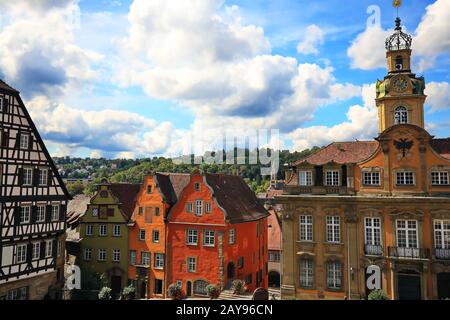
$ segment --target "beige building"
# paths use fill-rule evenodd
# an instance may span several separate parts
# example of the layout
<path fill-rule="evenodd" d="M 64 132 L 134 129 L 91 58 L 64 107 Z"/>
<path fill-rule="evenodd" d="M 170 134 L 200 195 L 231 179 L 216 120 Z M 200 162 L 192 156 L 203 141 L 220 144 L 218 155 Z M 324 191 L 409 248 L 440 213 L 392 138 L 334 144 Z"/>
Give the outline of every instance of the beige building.
<path fill-rule="evenodd" d="M 286 175 L 286 186 L 284 194 L 275 198 L 283 207 L 282 221 L 283 227 L 283 265 L 281 290 L 283 299 L 364 299 L 374 288 L 380 288 L 392 299 L 441 299 L 450 297 L 450 139 L 436 139 L 424 129 L 425 80 L 410 71 L 411 37 L 404 33 L 397 17 L 395 32 L 386 41 L 388 73 L 382 81 L 377 81 L 376 105 L 379 111 L 379 136 L 373 141 L 334 142 L 313 154 L 290 165 Z"/>

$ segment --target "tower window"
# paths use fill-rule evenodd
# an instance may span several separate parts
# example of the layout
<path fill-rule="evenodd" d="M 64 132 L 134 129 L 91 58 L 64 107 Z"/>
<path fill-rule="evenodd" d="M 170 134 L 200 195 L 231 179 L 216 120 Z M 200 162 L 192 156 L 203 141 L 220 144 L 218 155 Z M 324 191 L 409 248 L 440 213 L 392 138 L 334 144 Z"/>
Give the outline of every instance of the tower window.
<path fill-rule="evenodd" d="M 408 112 L 407 108 L 403 106 L 400 106 L 395 109 L 394 118 L 395 125 L 396 124 L 404 124 L 408 123 Z"/>
<path fill-rule="evenodd" d="M 398 70 L 402 70 L 403 68 L 403 57 L 401 56 L 397 56 L 395 62 L 395 69 Z"/>

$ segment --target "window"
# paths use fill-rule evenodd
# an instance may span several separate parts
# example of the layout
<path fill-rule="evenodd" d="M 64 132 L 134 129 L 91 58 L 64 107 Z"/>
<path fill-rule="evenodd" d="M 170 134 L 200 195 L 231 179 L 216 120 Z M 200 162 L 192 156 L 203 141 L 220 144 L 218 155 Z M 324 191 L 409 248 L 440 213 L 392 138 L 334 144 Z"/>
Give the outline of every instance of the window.
<path fill-rule="evenodd" d="M 20 212 L 19 223 L 21 224 L 25 224 L 30 223 L 31 207 L 32 206 L 23 206 L 20 208 Z"/>
<path fill-rule="evenodd" d="M 153 230 L 152 233 L 152 241 L 155 243 L 159 243 L 160 241 L 160 234 L 159 230 Z"/>
<path fill-rule="evenodd" d="M 93 236 L 94 232 L 94 226 L 92 225 L 86 225 L 86 235 L 89 236 Z"/>
<path fill-rule="evenodd" d="M 48 177 L 48 170 L 46 169 L 39 169 L 39 173 L 38 184 L 41 186 L 47 185 Z"/>
<path fill-rule="evenodd" d="M 269 262 L 280 262 L 280 252 L 278 251 L 269 251 L 268 256 Z"/>
<path fill-rule="evenodd" d="M 36 222 L 39 223 L 45 222 L 46 208 L 46 206 L 44 205 L 38 205 L 36 211 Z"/>
<path fill-rule="evenodd" d="M 160 209 L 161 208 L 157 207 L 155 209 L 155 216 L 160 216 Z"/>
<path fill-rule="evenodd" d="M 3 98 L 0 98 L 0 112 L 3 112 L 4 110 L 4 105 L 5 103 Z"/>
<path fill-rule="evenodd" d="M 196 200 L 195 203 L 195 214 L 198 216 L 202 215 L 202 200 Z"/>
<path fill-rule="evenodd" d="M 143 212 L 143 208 L 141 207 L 139 207 L 138 210 L 138 215 L 141 216 L 142 216 Z"/>
<path fill-rule="evenodd" d="M 53 241 L 51 240 L 46 240 L 45 252 L 45 256 L 46 258 L 54 256 L 53 255 Z"/>
<path fill-rule="evenodd" d="M 142 265 L 144 265 L 149 266 L 150 264 L 150 253 L 148 252 L 141 252 L 141 261 Z"/>
<path fill-rule="evenodd" d="M 58 257 L 61 256 L 62 252 L 62 241 L 60 240 L 58 240 L 57 245 L 57 255 Z"/>
<path fill-rule="evenodd" d="M 212 207 L 210 202 L 206 202 L 205 205 L 205 212 L 207 213 L 211 213 L 212 209 Z"/>
<path fill-rule="evenodd" d="M 194 283 L 194 294 L 201 295 L 207 295 L 207 291 L 206 289 L 209 283 L 203 280 L 196 280 Z"/>
<path fill-rule="evenodd" d="M 28 287 L 20 287 L 22 288 L 18 288 L 10 290 L 9 289 L 7 296 L 7 300 L 27 300 L 28 298 Z"/>
<path fill-rule="evenodd" d="M 197 245 L 198 243 L 198 230 L 193 229 L 189 229 L 187 232 L 187 244 L 192 245 Z"/>
<path fill-rule="evenodd" d="M 214 246 L 215 244 L 215 231 L 211 230 L 205 230 L 204 233 L 203 244 L 206 246 Z"/>
<path fill-rule="evenodd" d="M 131 250 L 130 253 L 130 265 L 136 265 L 136 252 L 135 250 Z"/>
<path fill-rule="evenodd" d="M 40 257 L 40 250 L 41 246 L 40 242 L 34 242 L 32 245 L 32 260 L 38 260 Z"/>
<path fill-rule="evenodd" d="M 335 243 L 339 243 L 340 241 L 340 217 L 338 216 L 328 216 L 326 217 L 327 235 L 327 242 Z"/>
<path fill-rule="evenodd" d="M 140 229 L 139 232 L 139 240 L 141 241 L 145 241 L 146 233 L 147 232 L 143 229 Z"/>
<path fill-rule="evenodd" d="M 147 223 L 152 223 L 152 207 L 146 207 L 145 210 L 144 222 Z"/>
<path fill-rule="evenodd" d="M 19 145 L 20 149 L 29 149 L 29 141 L 30 137 L 29 134 L 22 134 L 24 133 L 20 134 L 20 141 Z"/>
<path fill-rule="evenodd" d="M 92 211 L 92 215 L 93 217 L 97 217 L 98 215 L 98 213 L 99 209 L 97 208 L 93 208 Z"/>
<path fill-rule="evenodd" d="M 106 257 L 107 253 L 106 249 L 99 249 L 98 252 L 98 261 L 106 261 Z"/>
<path fill-rule="evenodd" d="M 147 194 L 151 194 L 152 192 L 152 185 L 148 185 L 147 188 Z"/>
<path fill-rule="evenodd" d="M 230 229 L 228 232 L 228 243 L 231 244 L 235 244 L 236 238 L 236 230 L 234 229 Z"/>
<path fill-rule="evenodd" d="M 107 225 L 103 225 L 105 224 L 99 226 L 99 235 L 102 236 L 107 236 Z"/>
<path fill-rule="evenodd" d="M 115 262 L 120 262 L 121 253 L 120 249 L 114 249 L 113 252 L 113 259 L 111 259 Z"/>
<path fill-rule="evenodd" d="M 113 236 L 118 237 L 122 236 L 121 235 L 121 226 L 119 225 L 114 225 L 113 228 Z"/>
<path fill-rule="evenodd" d="M 337 290 L 341 289 L 342 284 L 341 281 L 341 267 L 342 269 L 341 263 L 336 261 L 337 262 L 331 262 L 327 263 L 327 285 L 329 289 L 332 289 Z"/>
<path fill-rule="evenodd" d="M 381 218 L 376 217 L 372 218 L 370 217 L 366 217 L 365 220 L 365 243 L 366 245 L 377 246 L 381 246 Z"/>
<path fill-rule="evenodd" d="M 84 251 L 84 260 L 87 261 L 91 261 L 92 259 L 92 249 L 90 248 L 85 248 Z"/>
<path fill-rule="evenodd" d="M 402 70 L 403 68 L 403 57 L 401 56 L 397 56 L 395 60 L 395 69 L 398 70 Z"/>
<path fill-rule="evenodd" d="M 436 248 L 441 249 L 450 249 L 450 220 L 436 220 L 435 219 L 434 224 L 435 246 Z"/>
<path fill-rule="evenodd" d="M 338 186 L 339 184 L 339 171 L 335 170 L 331 171 L 326 171 L 326 176 L 325 185 L 328 186 Z"/>
<path fill-rule="evenodd" d="M 313 261 L 310 259 L 301 259 L 300 262 L 300 285 L 303 287 L 312 287 L 313 285 Z"/>
<path fill-rule="evenodd" d="M 398 186 L 405 185 L 414 185 L 414 172 L 408 171 L 402 171 L 396 173 L 396 183 Z"/>
<path fill-rule="evenodd" d="M 313 241 L 313 220 L 312 215 L 302 215 L 299 217 L 300 225 L 300 240 L 303 241 Z"/>
<path fill-rule="evenodd" d="M 196 191 L 200 191 L 200 183 L 194 183 L 194 190 Z"/>
<path fill-rule="evenodd" d="M 106 190 L 102 190 L 101 192 L 100 190 L 100 197 L 103 198 L 107 198 L 108 196 L 108 192 Z"/>
<path fill-rule="evenodd" d="M 33 170 L 32 168 L 23 168 L 23 183 L 21 183 L 25 186 L 31 186 L 33 181 L 32 182 Z"/>
<path fill-rule="evenodd" d="M 247 284 L 251 284 L 252 282 L 252 274 L 247 274 L 245 278 L 245 283 Z"/>
<path fill-rule="evenodd" d="M 181 280 L 177 280 L 176 283 L 177 287 L 181 289 L 182 287 L 182 281 Z"/>
<path fill-rule="evenodd" d="M 59 209 L 60 209 L 59 205 L 52 205 L 52 213 L 51 220 L 54 221 L 58 221 L 59 219 Z"/>
<path fill-rule="evenodd" d="M 378 172 L 363 172 L 363 184 L 366 185 L 380 185 L 380 173 Z"/>
<path fill-rule="evenodd" d="M 446 171 L 439 172 L 437 171 L 432 171 L 431 174 L 431 184 L 434 185 L 449 185 L 449 173 Z"/>
<path fill-rule="evenodd" d="M 190 272 L 196 272 L 196 258 L 194 257 L 188 257 L 187 260 L 187 271 Z"/>
<path fill-rule="evenodd" d="M 155 283 L 154 289 L 154 293 L 160 295 L 162 294 L 163 290 L 163 280 L 159 279 L 155 279 L 154 283 Z"/>
<path fill-rule="evenodd" d="M 157 269 L 163 269 L 164 267 L 164 254 L 160 253 L 155 253 L 154 256 L 154 267 Z"/>
<path fill-rule="evenodd" d="M 16 259 L 16 263 L 22 263 L 26 261 L 27 253 L 27 245 L 25 244 L 20 244 L 22 245 L 17 245 Z"/>
<path fill-rule="evenodd" d="M 312 171 L 299 171 L 299 185 L 302 186 L 312 186 Z"/>
<path fill-rule="evenodd" d="M 238 268 L 241 269 L 244 267 L 244 258 L 245 257 L 241 256 L 239 257 L 238 258 Z"/>
<path fill-rule="evenodd" d="M 397 220 L 397 246 L 401 248 L 418 248 L 418 239 L 417 220 Z"/>
<path fill-rule="evenodd" d="M 407 108 L 403 106 L 400 106 L 396 108 L 394 114 L 394 123 L 397 124 L 404 124 L 408 123 L 408 112 Z"/>
<path fill-rule="evenodd" d="M 191 213 L 193 212 L 193 204 L 191 202 L 187 202 L 186 205 L 186 212 Z"/>

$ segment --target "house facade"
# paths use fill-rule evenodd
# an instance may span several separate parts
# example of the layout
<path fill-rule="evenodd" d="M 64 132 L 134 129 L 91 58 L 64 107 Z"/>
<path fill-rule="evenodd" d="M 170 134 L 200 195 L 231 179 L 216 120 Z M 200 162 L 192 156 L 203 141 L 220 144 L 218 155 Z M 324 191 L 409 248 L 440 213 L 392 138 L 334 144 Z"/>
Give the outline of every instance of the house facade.
<path fill-rule="evenodd" d="M 19 92 L 0 80 L 0 245 L 0 300 L 53 299 L 61 298 L 64 281 L 64 251 L 65 221 L 67 202 L 70 197 L 46 148 L 25 106 L 20 97 Z"/>
<path fill-rule="evenodd" d="M 269 269 L 268 278 L 268 286 L 274 288 L 280 288 L 281 280 L 281 274 L 282 240 L 282 232 L 281 221 L 275 208 L 269 206 L 268 210 L 270 214 L 268 221 L 268 271 Z"/>
<path fill-rule="evenodd" d="M 180 194 L 177 203 L 171 208 L 167 220 L 168 227 L 167 252 L 167 278 L 169 283 L 175 283 L 180 286 L 187 296 L 206 296 L 206 285 L 214 284 L 222 288 L 229 288 L 233 280 L 239 279 L 245 282 L 250 292 L 258 287 L 267 287 L 268 265 L 268 229 L 267 220 L 269 213 L 258 201 L 255 195 L 241 177 L 217 174 L 203 174 L 197 173 L 191 175 L 189 182 Z"/>
<path fill-rule="evenodd" d="M 442 299 L 450 296 L 450 139 L 436 139 L 424 129 L 425 80 L 411 72 L 410 62 L 412 37 L 402 31 L 399 18 L 397 18 L 395 31 L 386 41 L 386 51 L 388 74 L 376 85 L 376 103 L 379 113 L 379 136 L 372 141 L 335 142 L 313 154 L 292 164 L 287 172 L 285 193 L 275 198 L 283 207 L 283 252 L 282 297 L 286 299 L 365 299 L 374 288 L 382 288 L 391 299 Z"/>
<path fill-rule="evenodd" d="M 79 218 L 78 227 L 81 240 L 79 249 L 81 256 L 79 260 L 82 273 L 87 272 L 96 272 L 105 275 L 109 286 L 112 290 L 112 295 L 118 297 L 124 287 L 128 284 L 129 246 L 129 225 L 131 216 L 133 212 L 136 195 L 139 191 L 141 185 L 131 184 L 112 184 L 104 180 L 98 186 L 97 192 L 91 199 L 87 207 L 86 213 Z"/>

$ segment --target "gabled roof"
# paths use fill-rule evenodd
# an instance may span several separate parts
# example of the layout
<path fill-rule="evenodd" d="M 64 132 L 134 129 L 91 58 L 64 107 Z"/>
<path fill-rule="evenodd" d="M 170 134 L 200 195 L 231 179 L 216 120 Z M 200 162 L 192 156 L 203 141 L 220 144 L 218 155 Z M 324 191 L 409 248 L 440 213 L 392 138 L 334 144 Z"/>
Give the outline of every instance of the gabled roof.
<path fill-rule="evenodd" d="M 330 162 L 334 162 L 340 164 L 353 163 L 357 163 L 367 159 L 376 151 L 379 145 L 378 141 L 353 141 L 349 142 L 334 142 L 310 155 L 293 163 L 294 166 L 304 163 L 320 166 Z"/>
<path fill-rule="evenodd" d="M 204 174 L 205 182 L 209 185 L 213 192 L 213 196 L 216 200 L 218 204 L 224 211 L 226 219 L 232 224 L 259 220 L 268 216 L 270 214 L 258 200 L 255 194 L 244 181 L 243 177 L 219 174 L 210 174 Z"/>
<path fill-rule="evenodd" d="M 433 149 L 443 157 L 450 160 L 450 138 L 443 138 L 441 139 L 431 139 L 430 144 Z"/>
<path fill-rule="evenodd" d="M 185 186 L 189 183 L 190 179 L 190 174 L 176 173 L 156 173 L 155 175 L 156 181 L 157 179 L 158 186 L 164 197 L 167 202 L 171 205 L 175 204 Z"/>
<path fill-rule="evenodd" d="M 110 189 L 113 195 L 119 200 L 121 209 L 128 219 L 132 216 L 134 209 L 135 201 L 138 194 L 141 186 L 140 184 L 118 183 L 113 183 L 110 185 Z"/>
<path fill-rule="evenodd" d="M 74 223 L 78 221 L 80 217 L 84 215 L 86 211 L 91 198 L 90 196 L 82 194 L 78 195 L 76 195 L 73 199 L 68 202 L 66 220 L 68 227 L 71 227 Z"/>
<path fill-rule="evenodd" d="M 9 91 L 16 93 L 19 93 L 19 91 L 18 91 L 7 84 L 2 80 L 0 78 L 0 89 L 6 90 Z"/>

